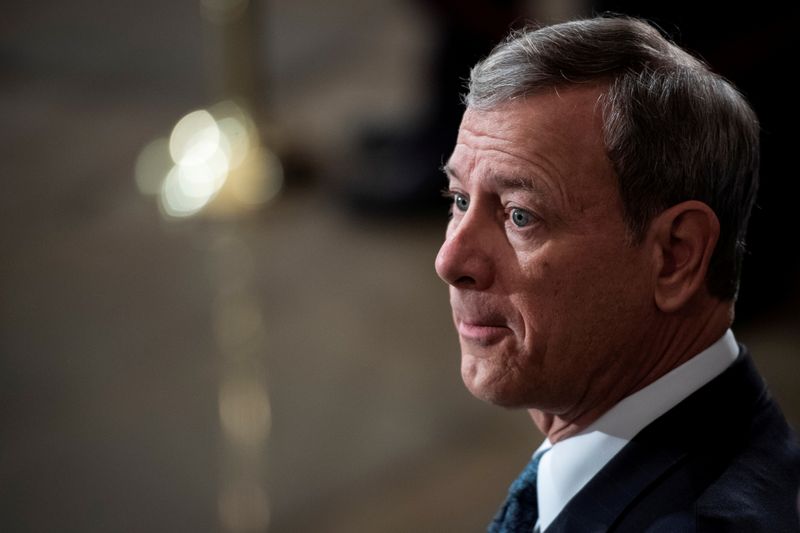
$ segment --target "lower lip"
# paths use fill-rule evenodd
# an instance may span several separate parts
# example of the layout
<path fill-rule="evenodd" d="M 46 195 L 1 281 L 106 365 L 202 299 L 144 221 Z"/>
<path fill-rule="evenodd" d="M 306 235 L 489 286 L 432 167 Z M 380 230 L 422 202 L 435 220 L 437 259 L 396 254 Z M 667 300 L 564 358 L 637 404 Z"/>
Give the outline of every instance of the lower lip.
<path fill-rule="evenodd" d="M 463 323 L 458 324 L 458 332 L 463 339 L 483 345 L 491 344 L 497 342 L 510 333 L 510 329 L 504 326 L 491 326 Z"/>

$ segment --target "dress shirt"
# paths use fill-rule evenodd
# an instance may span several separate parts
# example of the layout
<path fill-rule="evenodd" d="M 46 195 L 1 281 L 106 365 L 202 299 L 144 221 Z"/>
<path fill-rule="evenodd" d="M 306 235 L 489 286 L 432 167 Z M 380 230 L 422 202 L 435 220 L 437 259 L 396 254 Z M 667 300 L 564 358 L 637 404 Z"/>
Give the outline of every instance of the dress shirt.
<path fill-rule="evenodd" d="M 622 400 L 581 432 L 553 445 L 546 439 L 537 451 L 550 448 L 542 457 L 538 468 L 537 487 L 539 518 L 537 525 L 543 532 L 574 495 L 612 459 L 637 433 L 728 368 L 738 356 L 739 349 L 732 332 L 729 328 L 724 335 L 708 348 L 647 386 Z"/>

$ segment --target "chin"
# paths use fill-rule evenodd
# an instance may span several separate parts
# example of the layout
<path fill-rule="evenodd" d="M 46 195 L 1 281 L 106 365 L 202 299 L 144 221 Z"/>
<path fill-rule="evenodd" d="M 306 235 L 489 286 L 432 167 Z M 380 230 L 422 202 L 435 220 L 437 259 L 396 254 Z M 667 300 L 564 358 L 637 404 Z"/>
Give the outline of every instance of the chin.
<path fill-rule="evenodd" d="M 463 382 L 471 394 L 482 401 L 506 408 L 530 408 L 533 404 L 537 403 L 532 396 L 529 383 L 520 383 L 518 374 L 509 372 L 508 367 L 499 367 L 484 359 L 479 359 L 466 355 L 462 357 L 461 373 Z"/>

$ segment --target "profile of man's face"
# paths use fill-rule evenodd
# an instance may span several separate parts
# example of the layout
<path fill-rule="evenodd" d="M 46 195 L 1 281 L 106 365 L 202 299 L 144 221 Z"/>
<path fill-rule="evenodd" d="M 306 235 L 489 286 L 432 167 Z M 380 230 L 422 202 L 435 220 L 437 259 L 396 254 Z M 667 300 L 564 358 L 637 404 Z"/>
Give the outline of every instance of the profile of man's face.
<path fill-rule="evenodd" d="M 461 349 L 461 370 L 464 383 L 476 397 L 505 406 L 536 408 L 554 413 L 566 413 L 588 392 L 608 387 L 610 380 L 620 380 L 642 340 L 642 325 L 653 313 L 651 263 L 644 246 L 632 246 L 624 223 L 617 179 L 603 146 L 599 100 L 604 86 L 551 89 L 486 110 L 466 109 L 455 148 L 446 166 L 453 203 L 445 240 L 436 259 L 436 271 L 450 286 L 450 300 Z"/>

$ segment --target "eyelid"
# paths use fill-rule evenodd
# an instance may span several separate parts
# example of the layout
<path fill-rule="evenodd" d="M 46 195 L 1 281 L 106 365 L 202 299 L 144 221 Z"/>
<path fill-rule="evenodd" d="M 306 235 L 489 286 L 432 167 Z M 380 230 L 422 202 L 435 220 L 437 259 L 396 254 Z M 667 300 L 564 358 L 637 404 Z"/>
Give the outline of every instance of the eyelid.
<path fill-rule="evenodd" d="M 441 194 L 445 197 L 451 197 L 456 194 L 461 194 L 468 197 L 467 193 L 465 193 L 461 188 L 457 187 L 451 185 L 446 187 L 441 190 Z"/>
<path fill-rule="evenodd" d="M 524 211 L 528 213 L 537 218 L 540 218 L 538 214 L 538 210 L 534 208 L 527 206 L 521 205 L 521 203 L 514 201 L 506 201 L 504 204 L 504 209 L 506 212 L 510 212 L 515 209 Z"/>

